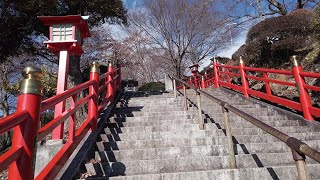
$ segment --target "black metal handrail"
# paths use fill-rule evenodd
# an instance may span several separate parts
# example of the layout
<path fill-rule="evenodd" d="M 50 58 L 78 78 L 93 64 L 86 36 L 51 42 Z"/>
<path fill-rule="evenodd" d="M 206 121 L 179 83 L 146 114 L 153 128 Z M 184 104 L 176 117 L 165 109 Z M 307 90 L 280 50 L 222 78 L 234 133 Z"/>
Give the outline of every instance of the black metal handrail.
<path fill-rule="evenodd" d="M 197 97 L 197 101 L 199 112 L 199 119 L 200 127 L 202 130 L 204 126 L 203 124 L 200 99 L 200 94 L 201 94 L 210 99 L 218 104 L 222 107 L 222 111 L 224 114 L 224 121 L 228 140 L 229 152 L 229 160 L 231 168 L 236 168 L 235 156 L 233 146 L 229 114 L 228 112 L 230 111 L 261 129 L 283 142 L 287 144 L 292 150 L 293 158 L 295 160 L 297 168 L 299 178 L 303 179 L 307 178 L 306 168 L 305 161 L 305 155 L 316 161 L 320 163 L 320 152 L 310 147 L 303 142 L 280 131 L 270 126 L 258 119 L 252 116 L 224 101 L 213 96 L 197 87 L 191 85 L 177 77 L 172 75 L 168 77 L 172 77 L 174 85 L 174 93 L 176 90 L 176 81 L 182 83 L 184 92 L 183 92 L 185 100 L 184 105 L 187 106 L 187 102 L 186 88 L 187 87 L 196 91 Z M 187 110 L 187 107 L 184 108 Z M 175 95 L 176 98 L 176 92 Z"/>

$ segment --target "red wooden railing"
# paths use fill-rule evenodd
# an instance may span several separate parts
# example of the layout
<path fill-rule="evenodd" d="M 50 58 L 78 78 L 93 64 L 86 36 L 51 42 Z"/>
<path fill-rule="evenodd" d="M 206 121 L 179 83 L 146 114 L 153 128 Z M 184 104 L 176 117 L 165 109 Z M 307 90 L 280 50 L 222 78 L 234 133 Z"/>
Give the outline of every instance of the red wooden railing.
<path fill-rule="evenodd" d="M 310 120 L 314 120 L 314 117 L 320 117 L 320 108 L 312 106 L 311 100 L 308 91 L 313 91 L 320 92 L 320 87 L 306 84 L 305 78 L 313 78 L 320 79 L 320 73 L 303 72 L 302 68 L 297 62 L 297 60 L 293 56 L 293 66 L 292 70 L 282 70 L 259 68 L 246 67 L 242 61 L 239 66 L 222 65 L 215 61 L 213 65 L 213 71 L 212 75 L 203 76 L 203 80 L 193 81 L 195 80 L 190 79 L 189 83 L 200 88 L 205 88 L 214 85 L 215 88 L 224 87 L 243 93 L 245 97 L 252 96 L 267 100 L 303 113 L 305 119 Z M 286 98 L 279 97 L 273 94 L 270 85 L 272 83 L 277 84 L 285 86 L 291 86 L 295 88 L 299 95 L 300 103 Z M 262 81 L 265 86 L 265 92 L 255 90 L 248 86 L 248 80 Z M 284 75 L 290 77 L 294 77 L 295 82 L 289 82 L 281 80 L 273 79 L 268 76 L 271 74 Z M 241 83 L 235 83 L 231 80 L 234 78 L 241 78 Z"/>
<path fill-rule="evenodd" d="M 0 119 L 0 134 L 7 132 L 14 128 L 14 133 L 12 141 L 12 146 L 9 151 L 0 156 L 0 170 L 2 171 L 9 166 L 8 177 L 12 180 L 25 179 L 29 180 L 34 179 L 34 168 L 35 162 L 36 144 L 53 131 L 59 125 L 69 118 L 68 140 L 52 159 L 38 175 L 35 179 L 53 179 L 57 174 L 80 142 L 89 131 L 94 131 L 97 127 L 97 120 L 99 112 L 103 110 L 106 105 L 114 101 L 115 95 L 121 88 L 121 68 L 119 64 L 115 69 L 109 64 L 108 72 L 99 76 L 99 65 L 94 63 L 91 70 L 90 76 L 90 80 L 66 91 L 43 101 L 40 93 L 41 85 L 40 78 L 41 70 L 37 68 L 26 68 L 24 71 L 24 79 L 20 87 L 20 94 L 18 97 L 16 112 L 4 118 Z M 40 114 L 53 107 L 57 104 L 68 99 L 70 97 L 70 108 L 66 110 L 61 114 L 39 129 L 40 121 Z M 82 107 L 88 102 L 88 116 L 76 131 L 75 126 L 76 117 L 75 112 Z M 79 93 L 83 92 L 89 88 L 89 93 L 81 99 L 77 99 Z M 99 93 L 100 94 L 101 103 L 99 103 Z"/>

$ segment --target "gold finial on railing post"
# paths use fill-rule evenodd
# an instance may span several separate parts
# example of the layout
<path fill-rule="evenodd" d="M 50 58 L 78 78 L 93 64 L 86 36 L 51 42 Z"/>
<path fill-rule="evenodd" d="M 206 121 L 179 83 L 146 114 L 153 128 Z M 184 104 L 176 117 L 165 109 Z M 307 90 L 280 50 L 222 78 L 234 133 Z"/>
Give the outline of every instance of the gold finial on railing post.
<path fill-rule="evenodd" d="M 32 94 L 43 95 L 43 86 L 41 80 L 43 73 L 42 75 L 42 70 L 39 68 L 31 66 L 24 68 L 22 72 L 22 76 L 25 78 L 20 82 L 19 94 Z"/>
<path fill-rule="evenodd" d="M 94 72 L 100 73 L 100 64 L 98 62 L 94 61 L 91 66 L 91 72 L 90 70 L 91 73 Z"/>
<path fill-rule="evenodd" d="M 24 123 L 19 125 L 14 128 L 14 133 L 12 141 L 12 147 L 21 147 L 24 152 L 27 152 L 21 154 L 15 162 L 19 162 L 14 165 L 9 166 L 8 173 L 8 179 L 21 179 L 22 176 L 25 179 L 34 179 L 35 155 L 36 151 L 37 137 L 38 129 L 40 124 L 41 102 L 42 102 L 43 86 L 41 81 L 42 73 L 41 69 L 34 67 L 25 67 L 22 73 L 24 79 L 20 83 L 19 95 L 17 101 L 16 114 L 24 113 L 28 113 L 28 119 L 25 120 Z"/>
<path fill-rule="evenodd" d="M 292 63 L 293 67 L 299 66 L 298 59 L 297 61 L 297 56 L 295 55 L 293 56 L 292 57 Z"/>
<path fill-rule="evenodd" d="M 240 58 L 240 64 L 244 64 L 242 57 L 241 55 Z"/>

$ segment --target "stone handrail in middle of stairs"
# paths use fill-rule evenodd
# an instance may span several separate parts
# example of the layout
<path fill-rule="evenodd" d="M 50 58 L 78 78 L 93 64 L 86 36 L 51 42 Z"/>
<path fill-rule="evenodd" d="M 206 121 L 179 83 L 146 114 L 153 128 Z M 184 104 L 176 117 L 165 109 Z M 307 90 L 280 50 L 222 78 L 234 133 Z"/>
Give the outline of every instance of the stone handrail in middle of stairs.
<path fill-rule="evenodd" d="M 200 128 L 203 127 L 202 116 L 201 111 L 200 94 L 201 94 L 220 105 L 222 109 L 224 116 L 224 121 L 226 129 L 226 133 L 228 141 L 229 153 L 229 162 L 231 168 L 236 168 L 235 156 L 232 141 L 231 127 L 229 117 L 229 111 L 233 112 L 240 117 L 248 121 L 254 125 L 280 140 L 285 143 L 290 147 L 292 151 L 293 159 L 295 160 L 299 179 L 308 179 L 306 171 L 305 155 L 313 159 L 318 162 L 320 162 L 320 152 L 310 147 L 306 144 L 301 141 L 282 132 L 270 126 L 256 118 L 246 113 L 224 101 L 217 98 L 202 90 L 197 87 L 191 85 L 177 77 L 171 75 L 169 76 L 173 79 L 175 96 L 176 97 L 177 86 L 176 83 L 179 82 L 183 87 L 183 93 L 185 101 L 187 100 L 187 97 L 185 89 L 188 87 L 196 92 L 197 96 L 197 102 L 199 113 Z M 187 104 L 184 102 L 185 106 Z M 187 107 L 184 109 L 187 110 Z"/>

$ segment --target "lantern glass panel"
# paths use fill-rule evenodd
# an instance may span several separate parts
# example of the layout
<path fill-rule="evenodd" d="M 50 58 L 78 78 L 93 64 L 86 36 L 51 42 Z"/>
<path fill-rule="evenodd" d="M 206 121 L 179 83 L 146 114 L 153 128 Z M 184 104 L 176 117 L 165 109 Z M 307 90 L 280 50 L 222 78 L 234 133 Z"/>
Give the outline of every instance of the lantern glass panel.
<path fill-rule="evenodd" d="M 72 24 L 58 24 L 56 25 L 52 25 L 52 41 L 60 41 L 73 40 L 72 31 Z"/>

